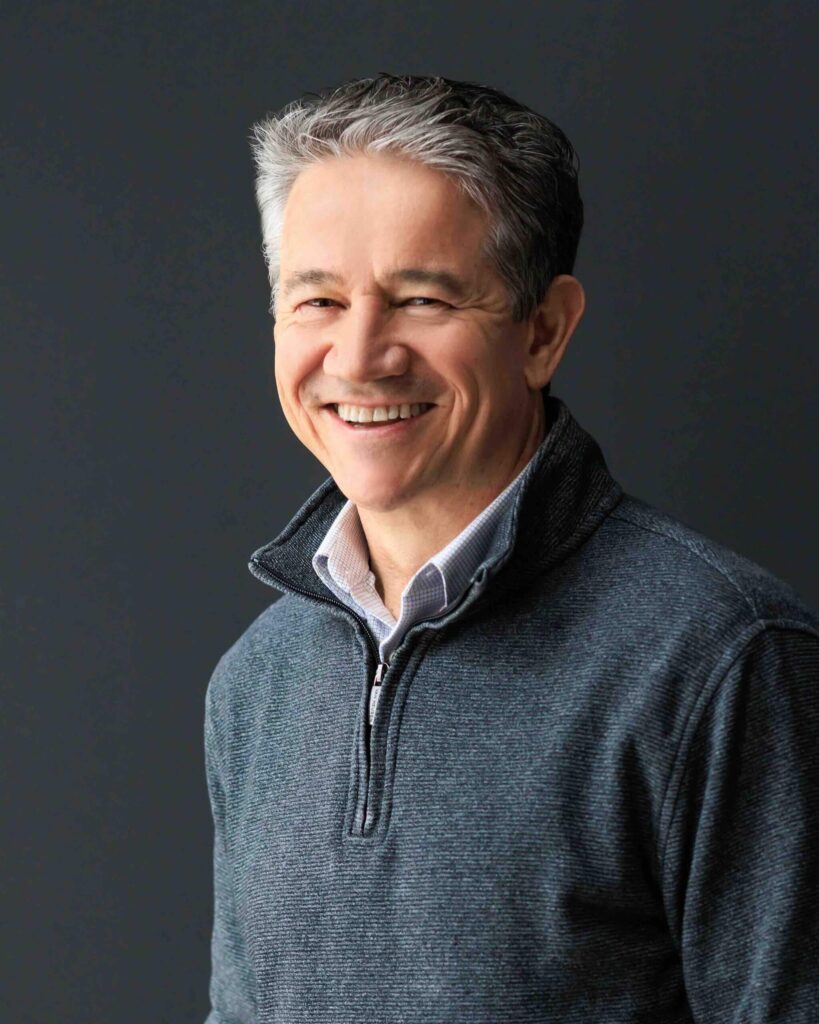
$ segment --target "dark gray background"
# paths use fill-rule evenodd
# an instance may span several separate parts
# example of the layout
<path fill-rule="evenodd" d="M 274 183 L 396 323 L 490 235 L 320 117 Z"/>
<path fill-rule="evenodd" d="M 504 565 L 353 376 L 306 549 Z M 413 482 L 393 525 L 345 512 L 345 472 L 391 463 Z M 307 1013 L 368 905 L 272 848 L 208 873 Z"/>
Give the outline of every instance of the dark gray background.
<path fill-rule="evenodd" d="M 648 4 L 583 1 L 505 6 L 299 3 L 6 4 L 2 27 L 2 128 L 4 508 L 3 695 L 3 1022 L 202 1022 L 207 1011 L 211 906 L 211 828 L 202 757 L 203 698 L 217 658 L 274 596 L 245 568 L 250 552 L 275 535 L 326 473 L 290 435 L 274 394 L 267 288 L 254 200 L 248 135 L 251 122 L 303 92 L 380 70 L 441 74 L 493 84 L 558 121 L 579 149 L 587 222 L 576 271 L 587 289 L 588 309 L 552 386 L 601 444 L 615 476 L 632 492 L 768 567 L 817 607 L 817 377 L 813 82 L 817 24 L 809 2 Z"/>

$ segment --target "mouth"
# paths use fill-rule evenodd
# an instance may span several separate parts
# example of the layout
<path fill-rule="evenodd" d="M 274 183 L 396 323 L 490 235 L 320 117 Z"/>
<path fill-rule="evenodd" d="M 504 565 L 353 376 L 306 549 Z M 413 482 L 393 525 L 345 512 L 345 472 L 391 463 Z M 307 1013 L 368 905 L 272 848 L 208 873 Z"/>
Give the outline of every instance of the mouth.
<path fill-rule="evenodd" d="M 424 419 L 435 406 L 433 403 L 404 403 L 374 408 L 346 405 L 342 403 L 331 403 L 324 407 L 335 421 L 344 429 L 357 432 L 378 434 L 402 432 L 410 428 L 418 421 Z M 356 419 L 359 415 L 363 417 L 363 422 Z"/>

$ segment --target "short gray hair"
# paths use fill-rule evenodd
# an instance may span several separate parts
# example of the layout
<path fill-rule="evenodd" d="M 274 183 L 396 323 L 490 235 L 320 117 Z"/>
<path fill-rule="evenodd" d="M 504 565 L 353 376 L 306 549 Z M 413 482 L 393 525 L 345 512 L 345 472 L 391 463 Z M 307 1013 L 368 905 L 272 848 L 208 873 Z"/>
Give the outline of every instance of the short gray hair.
<path fill-rule="evenodd" d="M 319 93 L 308 93 L 253 125 L 251 143 L 257 173 L 255 191 L 261 218 L 264 254 L 271 288 L 270 312 L 276 317 L 279 284 L 281 228 L 286 201 L 297 175 L 309 165 L 329 156 L 386 151 L 403 155 L 449 175 L 457 185 L 489 215 L 485 254 L 507 285 L 513 319 L 521 321 L 531 317 L 555 275 L 572 272 L 583 223 L 583 206 L 578 187 L 576 154 L 566 135 L 553 122 L 497 90 L 477 83 L 450 80 L 439 76 L 398 76 L 382 72 L 374 77 L 354 79 Z"/>

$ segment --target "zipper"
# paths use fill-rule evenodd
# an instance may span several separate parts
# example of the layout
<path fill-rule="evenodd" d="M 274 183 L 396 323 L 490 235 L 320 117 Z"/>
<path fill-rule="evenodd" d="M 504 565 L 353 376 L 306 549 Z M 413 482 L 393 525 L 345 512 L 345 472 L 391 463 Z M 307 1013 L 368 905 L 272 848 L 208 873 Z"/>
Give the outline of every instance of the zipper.
<path fill-rule="evenodd" d="M 376 665 L 375 673 L 370 684 L 366 706 L 367 711 L 363 725 L 364 737 L 365 765 L 363 779 L 364 798 L 361 825 L 359 834 L 363 835 L 366 828 L 371 769 L 370 758 L 370 727 L 381 692 L 380 688 L 389 662 L 381 662 L 378 645 L 367 623 L 347 605 L 332 597 L 319 597 L 284 580 L 269 568 L 257 562 L 266 573 L 288 590 L 293 591 L 313 601 L 337 606 L 361 625 L 373 655 L 373 660 Z"/>
<path fill-rule="evenodd" d="M 258 561 L 254 563 L 272 578 L 281 584 L 284 589 L 300 594 L 309 600 L 337 606 L 348 616 L 360 624 L 372 652 L 375 668 L 374 675 L 370 678 L 364 719 L 362 725 L 365 762 L 363 776 L 363 802 L 361 824 L 358 834 L 364 837 L 368 819 L 368 810 L 371 770 L 371 720 L 374 716 L 384 679 L 389 667 L 389 662 L 381 662 L 378 644 L 367 623 L 347 605 L 332 597 L 319 597 L 286 581 Z M 473 587 L 468 586 L 453 607 L 448 610 L 448 615 L 465 602 Z M 408 630 L 401 642 L 401 647 L 411 631 L 418 628 L 422 624 L 416 622 Z M 482 588 L 486 572 L 474 581 Z"/>
<path fill-rule="evenodd" d="M 367 753 L 366 778 L 365 776 L 364 796 L 360 834 L 364 835 L 368 820 L 371 766 L 370 760 L 371 746 L 371 734 L 373 721 L 381 693 L 381 687 L 384 675 L 388 668 L 388 662 L 378 662 L 370 688 L 368 703 L 368 724 L 365 734 L 365 749 Z"/>
<path fill-rule="evenodd" d="M 369 698 L 369 724 L 372 726 L 375 713 L 380 697 L 381 690 L 380 689 L 384 673 L 388 667 L 388 662 L 380 662 L 377 666 L 374 678 L 372 682 Z"/>

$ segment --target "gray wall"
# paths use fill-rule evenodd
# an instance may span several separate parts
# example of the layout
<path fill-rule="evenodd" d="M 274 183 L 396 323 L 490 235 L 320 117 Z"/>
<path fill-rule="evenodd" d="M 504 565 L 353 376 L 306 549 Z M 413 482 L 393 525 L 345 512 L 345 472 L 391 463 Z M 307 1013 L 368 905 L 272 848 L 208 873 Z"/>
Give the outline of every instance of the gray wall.
<path fill-rule="evenodd" d="M 44 1024 L 98 1021 L 201 1023 L 206 1012 L 211 903 L 211 830 L 202 758 L 203 692 L 216 659 L 273 597 L 245 568 L 249 553 L 276 533 L 325 473 L 289 435 L 275 396 L 265 276 L 253 197 L 248 135 L 251 122 L 305 91 L 378 70 L 440 74 L 494 84 L 558 121 L 580 152 L 587 223 L 576 270 L 589 295 L 587 312 L 552 386 L 599 441 L 623 487 L 770 568 L 817 607 L 817 383 L 814 156 L 808 103 L 815 69 L 816 19 L 809 2 L 648 4 L 574 0 L 570 3 L 354 5 L 293 1 L 273 4 L 6 4 L 2 20 L 3 383 L 5 512 L 3 733 L 4 785 L 3 1020 Z"/>

